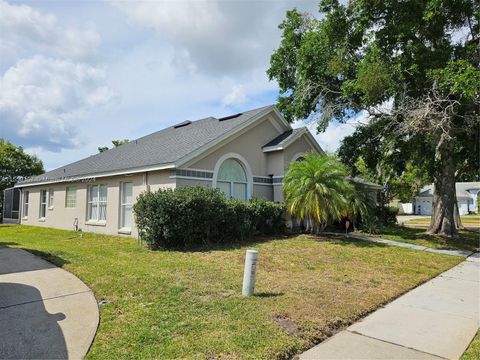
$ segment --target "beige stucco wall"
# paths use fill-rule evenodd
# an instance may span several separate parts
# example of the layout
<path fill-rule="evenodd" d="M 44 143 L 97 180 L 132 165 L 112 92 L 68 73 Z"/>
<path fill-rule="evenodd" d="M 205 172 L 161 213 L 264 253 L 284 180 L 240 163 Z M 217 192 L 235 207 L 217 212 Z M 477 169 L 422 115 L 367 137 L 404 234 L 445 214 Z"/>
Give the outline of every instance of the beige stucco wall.
<path fill-rule="evenodd" d="M 238 154 L 246 160 L 251 169 L 253 176 L 268 176 L 267 154 L 262 152 L 262 146 L 281 134 L 279 133 L 268 119 L 263 120 L 255 126 L 231 141 L 198 160 L 192 163 L 187 167 L 194 169 L 201 169 L 213 171 L 218 160 L 224 155 L 228 153 L 233 153 Z"/>
<path fill-rule="evenodd" d="M 73 229 L 75 217 L 77 218 L 79 228 L 85 231 L 110 234 L 118 234 L 120 226 L 120 183 L 125 182 L 132 182 L 134 200 L 142 192 L 147 190 L 154 191 L 164 188 L 174 188 L 178 186 L 212 186 L 213 179 L 201 180 L 174 176 L 174 171 L 170 169 L 129 175 L 98 178 L 88 182 L 76 182 L 49 184 L 42 186 L 27 187 L 22 190 L 30 190 L 29 213 L 28 219 L 22 217 L 21 224 L 50 227 L 65 229 Z M 275 177 L 282 177 L 294 155 L 298 153 L 303 153 L 313 148 L 303 135 L 284 150 L 266 153 L 262 151 L 261 147 L 282 133 L 266 118 L 235 138 L 213 149 L 200 158 L 193 160 L 181 167 L 199 170 L 214 171 L 216 163 L 228 153 L 237 154 L 244 159 L 251 171 L 253 177 L 267 177 L 271 175 Z M 106 222 L 102 224 L 94 224 L 87 221 L 87 188 L 89 184 L 107 184 L 107 207 Z M 275 201 L 284 201 L 281 183 L 272 185 L 251 183 L 251 195 Z M 53 209 L 48 209 L 44 220 L 39 220 L 40 200 L 40 193 L 42 189 L 53 189 L 55 194 Z M 77 186 L 76 208 L 65 208 L 65 194 L 67 186 Z M 137 236 L 137 230 L 134 225 L 131 230 L 131 236 Z M 23 211 L 23 195 L 22 202 L 21 211 Z"/>
<path fill-rule="evenodd" d="M 283 151 L 284 168 L 285 173 L 288 168 L 289 163 L 292 162 L 293 158 L 298 154 L 304 154 L 305 152 L 312 151 L 312 147 L 306 138 L 306 135 L 303 135 L 299 138 L 289 146 Z"/>
<path fill-rule="evenodd" d="M 29 191 L 29 215 L 26 219 L 22 213 L 21 223 L 27 225 L 50 227 L 73 230 L 75 218 L 78 218 L 78 227 L 84 231 L 109 234 L 119 234 L 120 226 L 120 184 L 123 182 L 132 182 L 133 199 L 136 199 L 147 187 L 145 182 L 146 178 L 145 173 L 140 173 L 127 176 L 104 177 L 86 181 L 58 183 L 41 186 L 24 187 L 22 191 Z M 106 222 L 103 224 L 97 224 L 87 221 L 87 190 L 88 186 L 93 184 L 105 184 L 107 187 L 107 205 Z M 164 170 L 148 173 L 148 179 L 152 191 L 162 188 L 171 188 L 175 187 L 175 182 L 170 177 L 171 171 Z M 40 191 L 44 189 L 48 191 L 53 188 L 54 194 L 54 204 L 53 208 L 47 208 L 45 219 L 39 219 L 40 209 Z M 65 207 L 66 186 L 76 186 L 76 205 L 73 209 Z M 131 230 L 131 236 L 137 236 L 137 230 L 134 225 Z M 20 208 L 23 213 L 23 193 L 21 199 L 22 206 Z"/>
<path fill-rule="evenodd" d="M 262 185 L 254 184 L 253 187 L 253 197 L 257 197 L 266 199 L 272 201 L 274 200 L 273 195 L 273 187 L 270 185 Z"/>

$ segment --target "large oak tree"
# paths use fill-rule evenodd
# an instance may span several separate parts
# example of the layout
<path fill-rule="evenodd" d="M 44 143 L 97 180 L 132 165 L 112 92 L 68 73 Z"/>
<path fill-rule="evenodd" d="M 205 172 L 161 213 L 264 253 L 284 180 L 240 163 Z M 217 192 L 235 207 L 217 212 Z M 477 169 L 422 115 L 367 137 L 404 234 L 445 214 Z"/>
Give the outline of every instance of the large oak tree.
<path fill-rule="evenodd" d="M 366 0 L 351 1 L 345 6 L 334 0 L 323 0 L 320 4 L 318 17 L 292 10 L 287 12 L 286 19 L 279 25 L 283 33 L 280 47 L 271 55 L 271 66 L 267 72 L 270 78 L 277 80 L 281 93 L 277 104 L 288 120 L 314 118 L 318 123 L 318 130 L 323 131 L 331 120 L 343 122 L 362 113 L 368 116 L 369 123 L 382 122 L 382 132 L 388 132 L 405 142 L 415 139 L 415 149 L 428 148 L 422 157 L 432 170 L 435 187 L 430 232 L 453 236 L 456 232 L 454 216 L 456 200 L 455 181 L 462 169 L 475 167 L 472 151 L 478 151 L 480 72 L 479 2 L 469 0 L 384 0 L 380 1 Z M 410 150 L 413 160 L 423 154 Z"/>

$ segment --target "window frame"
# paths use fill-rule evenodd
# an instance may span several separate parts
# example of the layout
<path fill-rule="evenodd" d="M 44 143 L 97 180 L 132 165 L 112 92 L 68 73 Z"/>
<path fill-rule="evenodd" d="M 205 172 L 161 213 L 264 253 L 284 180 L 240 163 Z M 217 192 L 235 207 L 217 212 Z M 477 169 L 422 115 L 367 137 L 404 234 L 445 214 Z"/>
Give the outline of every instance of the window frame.
<path fill-rule="evenodd" d="M 87 222 L 93 223 L 104 224 L 106 223 L 107 214 L 108 194 L 108 188 L 106 184 L 93 184 L 88 186 L 87 197 Z M 103 204 L 106 207 L 104 212 L 105 218 L 100 220 L 100 208 Z M 105 187 L 105 200 L 100 200 L 101 187 Z M 96 218 L 92 218 L 93 205 L 97 205 Z M 95 202 L 92 196 L 92 192 L 95 187 L 97 188 L 96 193 L 97 191 L 97 196 Z"/>
<path fill-rule="evenodd" d="M 240 155 L 236 154 L 227 154 L 220 159 L 215 166 L 214 179 L 213 183 L 215 188 L 220 189 L 227 197 L 239 199 L 244 201 L 248 201 L 251 193 L 250 189 L 251 185 L 251 173 L 248 168 L 244 159 Z M 244 173 L 245 177 L 245 181 L 233 180 L 219 179 L 218 177 L 223 165 L 229 160 L 233 160 L 237 162 L 241 167 Z M 244 197 L 240 198 L 235 196 L 235 184 L 240 184 L 244 186 L 245 190 Z M 221 184 L 228 184 L 229 192 L 227 195 L 218 185 Z"/>
<path fill-rule="evenodd" d="M 65 208 L 76 208 L 77 188 L 76 186 L 66 186 L 65 193 Z M 73 206 L 69 206 L 69 201 L 68 203 L 69 197 L 68 199 L 69 189 L 71 193 L 73 190 Z M 71 198 L 70 200 L 72 200 Z"/>
<path fill-rule="evenodd" d="M 27 190 L 23 192 L 23 197 L 22 218 L 24 219 L 28 219 L 29 213 L 29 199 L 30 191 Z"/>
<path fill-rule="evenodd" d="M 47 189 L 42 189 L 40 190 L 39 209 L 39 218 L 40 220 L 44 220 L 46 217 L 48 202 L 48 198 Z"/>
<path fill-rule="evenodd" d="M 119 221 L 119 229 L 123 231 L 130 231 L 133 226 L 133 203 L 134 205 L 133 196 L 133 182 L 129 182 L 127 181 L 125 182 L 121 182 L 120 185 L 119 213 L 120 216 Z M 124 222 L 126 207 L 127 207 L 130 206 L 131 220 L 131 225 L 126 227 Z M 128 183 L 131 187 L 131 202 L 129 203 L 125 202 L 125 188 Z"/>
<path fill-rule="evenodd" d="M 50 210 L 54 209 L 54 196 L 55 192 L 53 188 L 50 188 L 48 191 L 48 209 Z"/>

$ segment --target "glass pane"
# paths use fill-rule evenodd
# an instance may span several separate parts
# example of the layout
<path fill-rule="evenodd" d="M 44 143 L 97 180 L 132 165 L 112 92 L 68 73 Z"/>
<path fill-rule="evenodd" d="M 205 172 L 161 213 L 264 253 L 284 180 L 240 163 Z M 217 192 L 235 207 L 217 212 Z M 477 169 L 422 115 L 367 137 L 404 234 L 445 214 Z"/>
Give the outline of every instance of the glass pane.
<path fill-rule="evenodd" d="M 217 178 L 219 180 L 238 181 L 242 181 L 246 182 L 246 175 L 243 167 L 240 162 L 235 159 L 226 159 L 220 167 Z"/>
<path fill-rule="evenodd" d="M 131 228 L 132 224 L 132 206 L 130 205 L 126 205 L 122 206 L 122 227 L 127 228 Z"/>
<path fill-rule="evenodd" d="M 105 203 L 101 203 L 99 206 L 99 215 L 98 220 L 101 221 L 105 221 L 106 219 L 106 205 Z"/>
<path fill-rule="evenodd" d="M 92 185 L 90 188 L 89 196 L 89 200 L 92 201 L 97 202 L 98 200 L 98 185 Z"/>
<path fill-rule="evenodd" d="M 99 201 L 105 202 L 107 199 L 107 189 L 106 185 L 99 185 Z"/>
<path fill-rule="evenodd" d="M 247 185 L 244 183 L 234 183 L 233 188 L 233 197 L 242 200 L 246 200 L 247 198 L 247 194 L 246 189 L 247 191 Z"/>
<path fill-rule="evenodd" d="M 76 188 L 74 187 L 67 187 L 66 192 L 66 207 L 75 207 L 76 205 Z"/>
<path fill-rule="evenodd" d="M 230 190 L 230 182 L 227 182 L 217 181 L 217 188 L 218 188 L 228 197 L 232 196 L 231 195 Z"/>
<path fill-rule="evenodd" d="M 132 195 L 132 183 L 123 183 L 123 196 L 122 203 L 125 204 L 132 204 L 133 200 Z"/>
<path fill-rule="evenodd" d="M 89 203 L 90 214 L 89 219 L 92 220 L 97 220 L 98 214 L 98 210 L 97 206 L 99 206 L 95 203 L 91 203 L 90 205 Z"/>
<path fill-rule="evenodd" d="M 42 190 L 41 193 L 41 203 L 46 203 L 47 196 L 46 191 L 47 190 Z"/>
<path fill-rule="evenodd" d="M 49 206 L 52 207 L 54 202 L 54 192 L 55 191 L 51 190 L 49 192 Z"/>

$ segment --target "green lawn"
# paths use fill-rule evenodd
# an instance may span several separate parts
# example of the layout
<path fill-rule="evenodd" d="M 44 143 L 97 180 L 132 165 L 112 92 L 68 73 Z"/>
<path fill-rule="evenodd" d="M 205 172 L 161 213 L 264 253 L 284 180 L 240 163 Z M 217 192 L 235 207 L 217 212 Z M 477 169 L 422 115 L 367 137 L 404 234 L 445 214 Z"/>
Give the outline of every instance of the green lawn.
<path fill-rule="evenodd" d="M 474 215 L 464 215 L 466 216 L 461 216 L 461 220 L 463 225 L 469 227 L 480 227 L 480 216 Z M 405 222 L 405 225 L 416 225 L 429 226 L 431 219 L 430 217 L 425 217 L 423 218 L 413 219 Z"/>
<path fill-rule="evenodd" d="M 480 245 L 480 233 L 472 231 L 460 231 L 459 237 L 450 239 L 445 237 L 439 236 L 427 235 L 425 229 L 395 226 L 383 228 L 379 234 L 373 236 L 391 240 L 405 242 L 438 249 L 461 250 L 465 250 L 474 252 L 479 251 Z"/>
<path fill-rule="evenodd" d="M 122 358 L 229 358 L 288 358 L 308 348 L 401 294 L 462 261 L 461 257 L 441 255 L 365 242 L 302 236 L 257 240 L 249 244 L 191 252 L 169 251 L 149 251 L 139 246 L 133 238 L 87 234 L 81 239 L 75 232 L 23 226 L 0 226 L 0 247 L 19 247 L 35 253 L 75 274 L 93 289 L 98 300 L 107 299 L 109 303 L 101 307 L 100 326 L 87 358 L 115 359 Z M 253 247 L 259 250 L 257 274 L 257 296 L 245 298 L 240 295 L 245 249 Z"/>
<path fill-rule="evenodd" d="M 466 351 L 465 352 L 460 359 L 461 360 L 476 360 L 480 359 L 480 330 L 479 330 Z"/>

